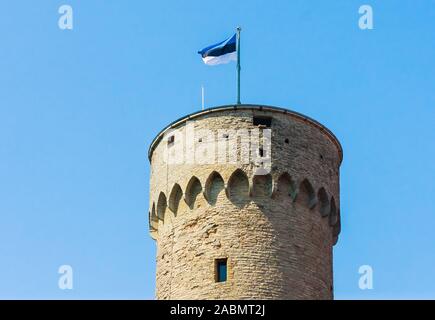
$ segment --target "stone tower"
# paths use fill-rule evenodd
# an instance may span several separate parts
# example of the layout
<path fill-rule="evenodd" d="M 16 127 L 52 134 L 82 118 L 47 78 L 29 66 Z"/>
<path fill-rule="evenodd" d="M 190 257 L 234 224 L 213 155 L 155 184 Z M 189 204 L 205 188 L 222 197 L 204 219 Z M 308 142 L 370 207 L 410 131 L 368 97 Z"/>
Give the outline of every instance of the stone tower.
<path fill-rule="evenodd" d="M 342 148 L 336 137 L 325 127 L 316 121 L 298 113 L 277 107 L 250 105 L 233 105 L 213 108 L 194 113 L 177 120 L 162 130 L 151 143 L 148 154 L 151 166 L 149 226 L 151 236 L 157 242 L 156 298 L 161 299 L 333 299 L 332 247 L 337 241 L 340 230 L 339 168 L 342 160 Z"/>

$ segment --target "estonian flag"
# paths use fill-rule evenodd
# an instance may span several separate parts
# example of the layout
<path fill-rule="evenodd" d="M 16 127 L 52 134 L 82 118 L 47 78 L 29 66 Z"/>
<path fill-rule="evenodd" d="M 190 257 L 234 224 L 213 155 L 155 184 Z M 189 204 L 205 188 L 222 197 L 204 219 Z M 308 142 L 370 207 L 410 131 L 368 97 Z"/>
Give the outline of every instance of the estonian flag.
<path fill-rule="evenodd" d="M 227 63 L 231 61 L 237 61 L 236 44 L 236 33 L 233 36 L 223 41 L 213 45 L 207 47 L 197 52 L 202 55 L 202 59 L 206 65 L 215 65 Z"/>

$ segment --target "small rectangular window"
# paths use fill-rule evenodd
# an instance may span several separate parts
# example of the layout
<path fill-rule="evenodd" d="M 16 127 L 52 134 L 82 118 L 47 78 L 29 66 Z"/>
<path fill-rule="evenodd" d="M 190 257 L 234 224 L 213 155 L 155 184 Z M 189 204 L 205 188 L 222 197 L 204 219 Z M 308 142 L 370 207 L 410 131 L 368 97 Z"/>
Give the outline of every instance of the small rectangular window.
<path fill-rule="evenodd" d="M 272 122 L 272 118 L 270 117 L 262 117 L 254 116 L 253 119 L 253 124 L 254 126 L 258 126 L 271 127 Z"/>
<path fill-rule="evenodd" d="M 259 155 L 260 157 L 264 157 L 264 149 L 263 148 L 259 148 Z"/>
<path fill-rule="evenodd" d="M 216 259 L 215 264 L 215 268 L 216 276 L 215 278 L 216 282 L 225 282 L 227 279 L 227 259 L 225 258 L 223 259 Z"/>
<path fill-rule="evenodd" d="M 167 140 L 168 145 L 169 145 L 173 144 L 175 140 L 175 136 L 173 135 L 171 136 L 169 136 Z"/>

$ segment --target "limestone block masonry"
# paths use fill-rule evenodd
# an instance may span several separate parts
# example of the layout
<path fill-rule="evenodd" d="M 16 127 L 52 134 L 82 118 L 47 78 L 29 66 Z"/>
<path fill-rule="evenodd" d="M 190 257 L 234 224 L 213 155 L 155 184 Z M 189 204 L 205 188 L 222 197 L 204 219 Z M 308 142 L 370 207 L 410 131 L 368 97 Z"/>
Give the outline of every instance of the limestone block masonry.
<path fill-rule="evenodd" d="M 212 108 L 189 115 L 174 122 L 160 132 L 152 142 L 148 154 L 151 165 L 150 183 L 149 226 L 151 237 L 157 241 L 156 299 L 333 299 L 333 248 L 340 232 L 340 211 L 339 170 L 342 159 L 342 148 L 336 137 L 326 128 L 316 121 L 296 112 L 276 107 L 253 105 L 233 105 Z M 269 174 L 256 175 L 255 164 L 223 163 L 219 162 L 206 164 L 190 163 L 169 164 L 165 157 L 165 152 L 180 141 L 169 140 L 171 131 L 185 132 L 188 121 L 194 124 L 195 133 L 207 128 L 215 133 L 212 139 L 195 136 L 195 144 L 216 142 L 220 139 L 234 140 L 240 153 L 240 142 L 237 137 L 221 134 L 222 130 L 246 129 L 250 130 L 258 128 L 253 117 L 271 119 L 271 169 Z M 218 282 L 216 275 L 216 262 L 226 258 L 226 281 Z"/>

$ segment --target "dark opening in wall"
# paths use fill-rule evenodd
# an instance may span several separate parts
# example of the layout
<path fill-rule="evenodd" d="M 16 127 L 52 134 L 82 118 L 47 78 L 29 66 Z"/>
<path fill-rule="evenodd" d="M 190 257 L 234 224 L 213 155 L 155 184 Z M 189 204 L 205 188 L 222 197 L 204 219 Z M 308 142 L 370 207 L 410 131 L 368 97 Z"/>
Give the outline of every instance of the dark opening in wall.
<path fill-rule="evenodd" d="M 264 149 L 263 148 L 259 148 L 259 155 L 260 157 L 264 157 Z"/>
<path fill-rule="evenodd" d="M 175 140 L 175 136 L 173 135 L 171 136 L 169 136 L 167 140 L 168 145 L 172 145 L 173 144 Z"/>
<path fill-rule="evenodd" d="M 215 262 L 215 281 L 218 282 L 225 282 L 227 279 L 227 258 L 223 258 L 219 259 L 216 259 Z"/>
<path fill-rule="evenodd" d="M 287 144 L 289 144 L 289 139 L 287 137 L 285 140 L 286 145 Z"/>
<path fill-rule="evenodd" d="M 254 116 L 253 119 L 253 124 L 254 126 L 258 126 L 271 127 L 272 122 L 272 118 L 270 117 L 258 116 Z"/>

